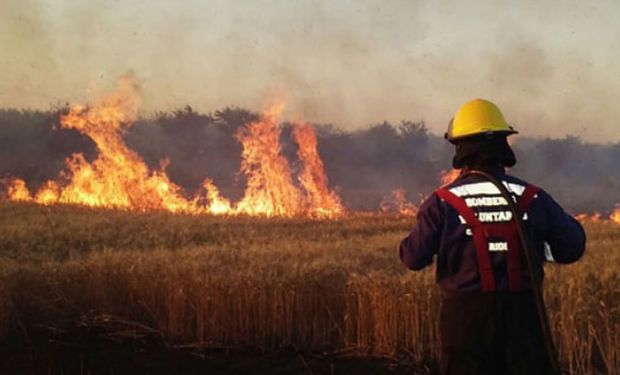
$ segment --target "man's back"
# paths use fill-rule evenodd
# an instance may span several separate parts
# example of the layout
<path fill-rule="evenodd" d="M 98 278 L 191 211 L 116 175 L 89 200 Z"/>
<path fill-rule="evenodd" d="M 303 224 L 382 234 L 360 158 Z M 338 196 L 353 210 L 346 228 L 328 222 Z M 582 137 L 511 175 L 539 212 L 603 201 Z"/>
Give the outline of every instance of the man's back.
<path fill-rule="evenodd" d="M 402 241 L 399 249 L 402 261 L 410 268 L 416 270 L 431 264 L 435 255 L 437 264 L 437 281 L 441 289 L 446 292 L 477 292 L 482 290 L 477 254 L 471 229 L 457 210 L 435 193 L 420 206 L 417 224 L 409 236 Z M 542 266 L 545 260 L 566 263 L 574 262 L 582 256 L 585 246 L 585 234 L 579 222 L 565 212 L 544 190 L 540 190 L 536 194 L 523 217 L 535 255 L 536 267 L 542 281 L 543 270 Z M 467 207 L 473 210 L 483 224 L 511 222 L 512 218 L 507 202 L 503 199 L 498 189 L 492 183 L 477 175 L 472 175 L 459 179 L 443 188 L 463 200 Z M 499 291 L 508 290 L 507 249 L 505 241 L 489 241 L 489 252 L 495 278 L 495 289 Z M 507 175 L 497 169 L 491 172 L 502 181 L 517 202 L 529 184 L 521 179 Z M 532 288 L 526 272 L 521 272 L 523 279 L 523 289 Z"/>

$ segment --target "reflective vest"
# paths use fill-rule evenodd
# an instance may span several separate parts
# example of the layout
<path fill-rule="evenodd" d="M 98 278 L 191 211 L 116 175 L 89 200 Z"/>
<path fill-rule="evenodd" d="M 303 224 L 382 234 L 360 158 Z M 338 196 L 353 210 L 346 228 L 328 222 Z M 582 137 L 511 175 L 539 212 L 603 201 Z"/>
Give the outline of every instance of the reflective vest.
<path fill-rule="evenodd" d="M 531 203 L 540 189 L 532 185 L 527 185 L 521 196 L 517 198 L 516 203 L 517 213 L 507 222 L 484 222 L 480 221 L 474 210 L 468 206 L 464 199 L 456 195 L 446 188 L 442 188 L 436 191 L 438 196 L 456 210 L 471 230 L 476 253 L 482 289 L 484 291 L 495 291 L 495 281 L 490 252 L 490 244 L 499 242 L 507 244 L 507 270 L 509 290 L 514 292 L 521 290 L 521 256 L 522 248 L 518 230 L 517 217 L 522 217 L 527 211 Z"/>

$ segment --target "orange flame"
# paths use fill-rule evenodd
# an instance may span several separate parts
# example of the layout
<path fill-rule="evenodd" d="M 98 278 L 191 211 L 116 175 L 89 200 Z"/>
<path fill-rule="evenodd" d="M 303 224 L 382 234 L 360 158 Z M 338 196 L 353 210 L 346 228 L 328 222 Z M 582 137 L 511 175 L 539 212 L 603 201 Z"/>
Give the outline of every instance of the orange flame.
<path fill-rule="evenodd" d="M 309 213 L 314 216 L 324 217 L 328 217 L 341 214 L 344 210 L 339 197 L 335 192 L 329 191 L 327 177 L 324 170 L 324 166 L 317 150 L 317 140 L 313 129 L 309 124 L 304 124 L 297 127 L 293 130 L 293 135 L 299 147 L 297 155 L 303 164 L 303 169 L 299 177 L 299 181 L 306 192 L 307 206 Z"/>
<path fill-rule="evenodd" d="M 599 222 L 603 220 L 601 213 L 595 212 L 597 213 L 591 214 L 581 213 L 574 216 L 576 219 L 582 222 L 588 221 Z"/>
<path fill-rule="evenodd" d="M 297 126 L 293 131 L 293 135 L 299 147 L 297 156 L 303 165 L 301 173 L 298 178 L 300 187 L 295 184 L 289 163 L 282 153 L 279 140 L 281 133 L 278 120 L 284 108 L 283 101 L 275 101 L 264 113 L 260 120 L 247 125 L 238 132 L 237 137 L 243 146 L 241 170 L 248 178 L 244 196 L 233 208 L 231 213 L 238 214 L 289 217 L 303 215 L 318 217 L 333 217 L 342 214 L 344 210 L 339 198 L 334 192 L 329 191 L 323 164 L 318 154 L 316 137 L 312 128 L 308 125 Z"/>
<path fill-rule="evenodd" d="M 259 121 L 248 124 L 240 130 L 236 136 L 243 146 L 241 170 L 248 178 L 244 197 L 235 205 L 223 197 L 211 179 L 204 179 L 202 194 L 190 200 L 181 195 L 181 188 L 170 180 L 165 171 L 165 165 L 158 171 L 151 171 L 137 153 L 126 147 L 121 135 L 137 118 L 139 101 L 136 87 L 131 77 L 125 77 L 120 80 L 117 91 L 91 106 L 74 105 L 67 115 L 61 116 L 61 124 L 64 128 L 75 129 L 93 140 L 99 152 L 98 157 L 90 163 L 79 152 L 66 160 L 67 170 L 61 175 L 67 182 L 61 186 L 57 181 L 47 181 L 33 198 L 22 179 L 14 179 L 7 182 L 9 200 L 18 201 L 35 201 L 41 204 L 67 203 L 91 206 L 137 210 L 164 210 L 172 212 L 233 215 L 292 216 L 305 215 L 317 217 L 333 217 L 345 212 L 340 200 L 334 192 L 329 191 L 322 161 L 318 155 L 316 136 L 309 124 L 294 129 L 294 137 L 299 146 L 298 156 L 303 166 L 299 179 L 300 188 L 295 184 L 288 161 L 282 154 L 279 140 L 281 131 L 277 121 L 284 107 L 283 102 L 276 102 L 268 108 Z"/>
<path fill-rule="evenodd" d="M 180 194 L 180 188 L 171 182 L 163 170 L 152 173 L 139 156 L 125 145 L 120 134 L 137 118 L 139 100 L 136 86 L 129 75 L 120 79 L 117 91 L 91 106 L 73 105 L 68 114 L 60 117 L 61 126 L 68 129 L 75 129 L 93 140 L 99 152 L 98 156 L 93 162 L 89 162 L 79 152 L 66 160 L 67 169 L 63 174 L 69 182 L 61 188 L 55 181 L 48 181 L 35 195 L 35 201 L 42 204 L 65 203 L 92 206 L 144 210 L 159 209 L 175 212 L 197 212 L 198 208 Z M 8 192 L 12 200 L 19 200 L 19 194 Z"/>
<path fill-rule="evenodd" d="M 461 171 L 457 169 L 452 169 L 450 170 L 442 170 L 439 175 L 439 179 L 442 186 L 447 185 L 451 183 L 456 180 L 459 176 Z"/>
<path fill-rule="evenodd" d="M 284 108 L 283 102 L 278 101 L 271 105 L 258 121 L 251 123 L 240 129 L 236 137 L 243 144 L 241 170 L 247 177 L 247 184 L 244 196 L 237 205 L 235 211 L 241 214 L 271 216 L 295 216 L 301 213 L 301 194 L 293 183 L 288 162 L 281 152 L 279 140 L 281 132 L 277 122 L 280 115 Z"/>
<path fill-rule="evenodd" d="M 391 196 L 383 198 L 380 204 L 380 210 L 385 213 L 392 212 L 396 212 L 402 215 L 411 216 L 416 215 L 417 211 L 417 207 L 406 199 L 405 194 L 405 188 L 401 187 L 392 191 Z"/>
<path fill-rule="evenodd" d="M 36 194 L 34 199 L 37 203 L 41 204 L 46 205 L 52 204 L 58 201 L 60 197 L 60 189 L 57 183 L 53 181 L 47 181 L 39 190 Z"/>
<path fill-rule="evenodd" d="M 618 205 L 617 203 L 613 212 L 612 212 L 610 216 L 610 220 L 619 225 L 620 225 L 620 203 L 618 203 Z"/>
<path fill-rule="evenodd" d="M 207 178 L 203 183 L 203 187 L 206 192 L 207 199 L 209 202 L 207 209 L 208 212 L 217 215 L 224 215 L 232 213 L 232 209 L 230 201 L 226 199 L 221 197 L 219 190 L 215 185 L 211 179 Z"/>
<path fill-rule="evenodd" d="M 32 196 L 26 185 L 25 181 L 17 178 L 13 178 L 6 183 L 7 189 L 7 194 L 9 199 L 13 201 L 18 201 L 25 202 L 32 201 Z"/>

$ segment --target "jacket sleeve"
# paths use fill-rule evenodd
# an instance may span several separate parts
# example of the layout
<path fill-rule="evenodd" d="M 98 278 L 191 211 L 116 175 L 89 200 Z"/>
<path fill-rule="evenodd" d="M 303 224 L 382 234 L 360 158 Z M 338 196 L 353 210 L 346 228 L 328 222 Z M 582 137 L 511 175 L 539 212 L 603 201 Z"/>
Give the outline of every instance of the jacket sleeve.
<path fill-rule="evenodd" d="M 443 225 L 441 214 L 440 201 L 437 195 L 433 193 L 421 206 L 417 214 L 417 221 L 414 227 L 408 236 L 401 241 L 399 248 L 399 253 L 401 261 L 409 268 L 413 270 L 420 270 L 432 263 L 433 257 L 437 252 L 439 247 Z"/>
<path fill-rule="evenodd" d="M 582 225 L 573 217 L 565 212 L 554 200 L 550 195 L 543 191 L 539 193 L 545 203 L 545 207 L 547 222 L 546 232 L 544 234 L 544 238 L 548 245 L 555 262 L 567 264 L 574 262 L 581 258 L 585 251 L 586 236 Z"/>

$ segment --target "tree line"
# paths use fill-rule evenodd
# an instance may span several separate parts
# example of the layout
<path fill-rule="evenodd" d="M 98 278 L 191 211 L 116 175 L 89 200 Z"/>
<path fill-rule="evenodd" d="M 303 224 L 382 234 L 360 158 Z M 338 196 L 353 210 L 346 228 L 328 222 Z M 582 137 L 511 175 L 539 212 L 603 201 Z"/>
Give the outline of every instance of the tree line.
<path fill-rule="evenodd" d="M 317 134 L 319 153 L 323 160 L 331 187 L 336 188 L 346 206 L 351 209 L 375 210 L 380 202 L 396 188 L 403 187 L 409 200 L 417 204 L 439 185 L 439 173 L 450 168 L 454 148 L 440 136 L 430 133 L 423 121 L 404 120 L 397 124 L 385 122 L 346 132 L 330 124 L 313 124 Z M 245 184 L 244 176 L 239 173 L 241 146 L 234 136 L 240 127 L 259 118 L 260 114 L 243 108 L 229 107 L 209 113 L 200 113 L 188 106 L 169 112 L 160 112 L 139 120 L 124 132 L 125 142 L 142 157 L 151 168 L 158 169 L 166 159 L 166 171 L 173 181 L 183 187 L 188 195 L 192 195 L 206 177 L 211 177 L 224 195 L 232 199 L 241 197 Z M 620 201 L 620 169 L 617 165 L 620 160 L 620 143 L 610 144 L 587 143 L 576 137 L 569 136 L 561 139 L 519 137 L 514 147 L 518 162 L 510 172 L 542 187 L 573 212 L 607 211 Z M 57 107 L 47 111 L 0 109 L 0 178 L 18 177 L 24 179 L 32 191 L 48 179 L 56 179 L 65 167 L 64 160 L 75 152 L 82 152 L 89 161 L 96 157 L 97 151 L 92 141 L 75 130 L 62 129 L 59 122 L 60 115 L 67 112 L 67 107 Z M 282 147 L 294 170 L 299 170 L 299 164 L 295 157 L 296 145 L 291 136 L 292 123 L 283 122 L 281 141 Z"/>

